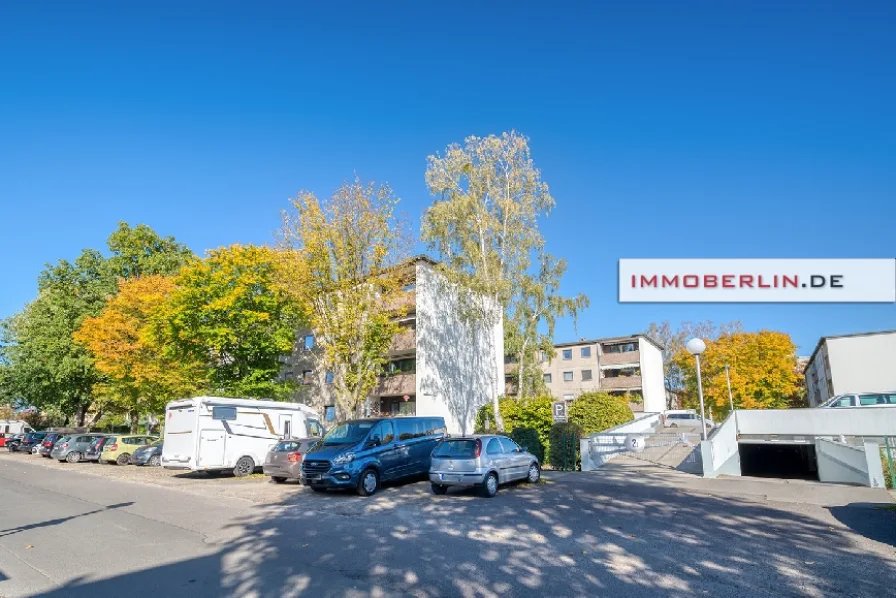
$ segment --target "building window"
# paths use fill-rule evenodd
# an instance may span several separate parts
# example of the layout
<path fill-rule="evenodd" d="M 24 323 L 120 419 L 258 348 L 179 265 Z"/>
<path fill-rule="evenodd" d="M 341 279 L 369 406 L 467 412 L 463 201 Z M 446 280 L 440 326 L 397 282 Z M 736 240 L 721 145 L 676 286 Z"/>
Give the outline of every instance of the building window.
<path fill-rule="evenodd" d="M 641 374 L 640 368 L 636 367 L 629 367 L 631 368 L 611 369 L 604 370 L 603 375 L 604 378 L 627 377 L 640 376 Z"/>
<path fill-rule="evenodd" d="M 588 369 L 586 370 L 582 370 L 581 373 L 581 377 L 582 381 L 591 381 L 592 379 L 592 370 Z"/>
<path fill-rule="evenodd" d="M 572 371 L 567 371 L 569 372 L 563 372 L 563 381 L 566 382 L 571 382 L 574 380 L 574 376 Z"/>
<path fill-rule="evenodd" d="M 212 415 L 213 419 L 218 420 L 223 420 L 232 421 L 237 419 L 237 411 L 236 407 L 215 406 L 212 410 Z"/>
<path fill-rule="evenodd" d="M 302 383 L 308 385 L 312 383 L 312 377 L 313 371 L 311 370 L 303 370 L 302 375 Z"/>
<path fill-rule="evenodd" d="M 402 287 L 402 290 L 405 292 L 415 291 L 416 287 L 416 283 L 414 282 L 409 282 Z"/>
<path fill-rule="evenodd" d="M 591 356 L 591 348 L 590 346 L 588 347 L 583 347 L 580 349 L 580 353 L 582 358 L 590 358 Z"/>
<path fill-rule="evenodd" d="M 572 358 L 572 349 L 563 349 L 562 352 L 562 359 L 565 360 L 571 360 Z"/>
<path fill-rule="evenodd" d="M 630 343 L 607 344 L 603 345 L 603 353 L 618 353 L 633 352 L 638 350 L 638 343 L 628 342 Z"/>
<path fill-rule="evenodd" d="M 326 384 L 332 384 L 334 381 L 334 375 L 332 371 L 327 371 L 325 376 L 325 380 Z"/>
<path fill-rule="evenodd" d="M 331 421 L 335 420 L 335 405 L 329 405 L 325 407 L 324 413 L 324 417 L 325 421 Z"/>
<path fill-rule="evenodd" d="M 543 375 L 544 381 L 547 385 L 552 383 L 552 376 L 550 373 L 546 373 Z"/>
<path fill-rule="evenodd" d="M 315 337 L 312 335 L 305 335 L 303 341 L 303 347 L 305 351 L 309 351 L 309 350 L 313 349 L 315 342 Z"/>
<path fill-rule="evenodd" d="M 415 317 L 410 319 L 404 320 L 399 322 L 399 327 L 403 330 L 416 330 L 416 321 Z"/>
<path fill-rule="evenodd" d="M 416 358 L 408 358 L 406 359 L 402 359 L 390 362 L 385 367 L 385 375 L 393 375 L 409 373 L 415 373 L 416 369 Z"/>

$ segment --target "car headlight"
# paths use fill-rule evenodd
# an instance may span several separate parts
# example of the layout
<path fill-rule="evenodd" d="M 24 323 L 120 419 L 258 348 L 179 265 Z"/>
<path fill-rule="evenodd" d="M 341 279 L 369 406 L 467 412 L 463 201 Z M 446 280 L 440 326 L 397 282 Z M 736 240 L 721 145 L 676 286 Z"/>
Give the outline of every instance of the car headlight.
<path fill-rule="evenodd" d="M 332 460 L 335 465 L 341 465 L 353 461 L 355 457 L 355 453 L 350 452 L 339 455 Z"/>

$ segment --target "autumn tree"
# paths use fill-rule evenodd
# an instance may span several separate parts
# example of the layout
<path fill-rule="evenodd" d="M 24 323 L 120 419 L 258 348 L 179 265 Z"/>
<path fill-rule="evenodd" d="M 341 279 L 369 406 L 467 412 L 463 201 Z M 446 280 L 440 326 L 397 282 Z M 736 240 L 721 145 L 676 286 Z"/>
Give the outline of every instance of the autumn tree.
<path fill-rule="evenodd" d="M 538 258 L 539 266 L 536 274 L 521 273 L 512 295 L 511 304 L 503 326 L 511 332 L 505 332 L 505 354 L 514 355 L 519 398 L 524 399 L 529 393 L 538 394 L 544 391 L 543 372 L 540 366 L 539 354 L 543 352 L 553 356 L 553 342 L 556 319 L 570 315 L 575 320 L 579 312 L 590 304 L 588 299 L 583 293 L 573 297 L 563 297 L 559 291 L 559 285 L 567 266 L 565 260 L 543 253 Z"/>
<path fill-rule="evenodd" d="M 202 385 L 205 375 L 204 362 L 190 356 L 186 358 L 173 358 L 154 343 L 148 325 L 153 314 L 160 309 L 175 290 L 175 282 L 172 276 L 149 275 L 129 280 L 121 279 L 118 286 L 118 293 L 109 299 L 100 315 L 86 318 L 74 335 L 74 340 L 88 349 L 93 358 L 96 369 L 106 377 L 96 390 L 96 394 L 103 400 L 105 410 L 125 413 L 129 416 L 132 433 L 136 433 L 140 414 L 153 414 L 161 412 L 169 400 L 189 396 Z"/>
<path fill-rule="evenodd" d="M 707 405 L 711 406 L 716 413 L 725 414 L 730 412 L 725 366 L 729 366 L 732 395 L 735 408 L 752 409 L 780 409 L 789 407 L 793 397 L 799 390 L 799 377 L 797 372 L 795 346 L 789 335 L 779 332 L 765 330 L 754 333 L 736 332 L 720 335 L 716 338 L 706 341 L 707 349 L 701 356 L 701 366 L 704 398 Z M 682 349 L 672 358 L 684 377 L 683 391 L 689 404 L 694 404 L 697 396 L 697 387 L 694 357 Z"/>
<path fill-rule="evenodd" d="M 301 320 L 297 306 L 275 282 L 279 258 L 275 250 L 264 246 L 244 246 L 239 244 L 210 251 L 205 259 L 193 261 L 183 268 L 174 280 L 175 288 L 151 318 L 149 331 L 154 343 L 168 351 L 168 358 L 204 362 L 208 368 L 208 385 L 212 391 L 240 396 L 283 398 L 288 397 L 295 385 L 291 382 L 280 378 L 282 359 L 291 352 Z"/>
<path fill-rule="evenodd" d="M 402 289 L 408 273 L 405 261 L 409 254 L 411 234 L 395 212 L 399 201 L 388 185 L 363 184 L 356 178 L 339 186 L 330 198 L 321 201 L 313 193 L 301 192 L 292 202 L 292 209 L 284 212 L 281 234 L 283 266 L 280 270 L 282 286 L 297 303 L 314 334 L 319 367 L 331 373 L 341 418 L 353 415 L 373 391 L 388 360 L 388 351 L 399 329 L 397 318 L 408 310 Z"/>
<path fill-rule="evenodd" d="M 527 139 L 516 132 L 482 138 L 468 137 L 463 144 L 451 144 L 443 154 L 428 157 L 426 181 L 431 193 L 438 198 L 423 216 L 422 237 L 442 260 L 441 269 L 448 284 L 468 290 L 461 295 L 462 306 L 461 315 L 475 330 L 479 327 L 492 328 L 507 314 L 513 315 L 515 301 L 524 322 L 524 312 L 537 310 L 539 299 L 518 297 L 533 288 L 531 267 L 538 267 L 545 246 L 538 228 L 538 218 L 547 214 L 554 205 L 554 200 L 538 169 L 534 166 Z M 495 421 L 498 431 L 504 429 L 498 401 L 498 380 L 493 376 L 492 392 Z M 490 363 L 494 360 L 495 346 L 489 337 Z M 520 337 L 538 342 L 525 332 L 520 331 Z"/>
<path fill-rule="evenodd" d="M 92 424 L 85 421 L 87 411 L 96 398 L 95 389 L 103 378 L 85 347 L 75 342 L 72 335 L 78 329 L 85 318 L 98 315 L 108 299 L 116 293 L 118 279 L 143 274 L 169 274 L 177 270 L 191 254 L 185 247 L 169 238 L 161 238 L 149 227 L 142 225 L 133 228 L 121 222 L 118 229 L 108 239 L 109 257 L 94 249 L 84 250 L 73 263 L 63 259 L 45 268 L 38 277 L 38 296 L 21 311 L 5 321 L 3 327 L 3 341 L 0 345 L 8 389 L 23 406 L 31 406 L 44 411 L 59 411 L 66 419 L 73 417 L 79 426 Z M 100 410 L 94 411 L 94 422 L 101 414 Z"/>
<path fill-rule="evenodd" d="M 724 335 L 743 331 L 742 322 L 734 321 L 717 325 L 710 320 L 695 322 L 682 322 L 677 329 L 673 329 L 668 321 L 650 324 L 646 335 L 658 342 L 663 347 L 662 356 L 664 371 L 664 381 L 667 392 L 666 407 L 672 409 L 672 398 L 684 389 L 686 380 L 685 374 L 675 357 L 683 351 L 687 341 L 693 338 L 700 338 L 708 342 Z"/>

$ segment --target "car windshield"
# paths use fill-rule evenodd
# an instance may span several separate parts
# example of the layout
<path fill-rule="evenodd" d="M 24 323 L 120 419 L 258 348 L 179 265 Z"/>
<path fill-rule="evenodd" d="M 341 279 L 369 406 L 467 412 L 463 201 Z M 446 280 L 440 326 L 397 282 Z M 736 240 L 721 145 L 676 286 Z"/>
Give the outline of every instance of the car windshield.
<path fill-rule="evenodd" d="M 471 459 L 475 458 L 476 445 L 476 441 L 471 439 L 464 440 L 448 440 L 441 442 L 434 452 L 433 456 L 443 458 Z"/>
<path fill-rule="evenodd" d="M 161 447 L 163 443 L 163 441 L 161 440 L 157 440 L 148 445 L 151 447 Z"/>
<path fill-rule="evenodd" d="M 377 422 L 373 421 L 351 421 L 340 425 L 333 429 L 325 435 L 321 441 L 323 445 L 353 444 L 361 441 L 367 436 L 370 430 Z"/>

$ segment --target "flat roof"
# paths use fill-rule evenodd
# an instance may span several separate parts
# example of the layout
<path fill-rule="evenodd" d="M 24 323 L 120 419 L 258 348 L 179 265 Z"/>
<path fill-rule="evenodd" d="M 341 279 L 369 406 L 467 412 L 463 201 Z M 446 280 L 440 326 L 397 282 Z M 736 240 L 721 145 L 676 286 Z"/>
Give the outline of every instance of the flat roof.
<path fill-rule="evenodd" d="M 824 336 L 820 338 L 802 371 L 804 375 L 814 361 L 816 355 L 820 348 L 827 340 L 844 338 L 848 338 L 870 336 L 896 334 L 896 330 L 887 330 L 883 331 L 877 331 L 847 334 Z"/>
<path fill-rule="evenodd" d="M 643 338 L 661 350 L 665 349 L 659 342 L 644 333 L 627 336 L 592 339 L 585 339 L 573 342 L 558 343 L 553 346 L 556 348 L 572 347 L 582 345 L 605 343 L 621 342 L 630 341 Z"/>

